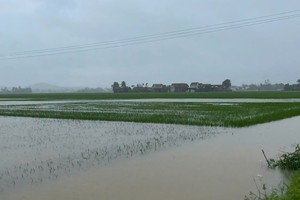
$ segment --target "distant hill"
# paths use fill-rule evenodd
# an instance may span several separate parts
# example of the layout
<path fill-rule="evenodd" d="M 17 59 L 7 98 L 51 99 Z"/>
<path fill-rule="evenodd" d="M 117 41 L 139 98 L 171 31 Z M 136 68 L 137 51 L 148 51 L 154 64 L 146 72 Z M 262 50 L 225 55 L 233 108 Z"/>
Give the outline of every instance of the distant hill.
<path fill-rule="evenodd" d="M 33 85 L 27 86 L 31 88 L 33 93 L 52 93 L 69 92 L 75 92 L 80 89 L 82 89 L 82 87 L 73 87 L 75 88 L 69 87 L 63 87 L 51 84 L 45 83 L 38 83 Z"/>
<path fill-rule="evenodd" d="M 91 93 L 110 92 L 111 92 L 111 89 L 109 88 L 96 88 L 78 87 L 64 87 L 46 83 L 38 83 L 33 85 L 27 86 L 31 88 L 33 93 L 63 93 L 72 92 Z"/>

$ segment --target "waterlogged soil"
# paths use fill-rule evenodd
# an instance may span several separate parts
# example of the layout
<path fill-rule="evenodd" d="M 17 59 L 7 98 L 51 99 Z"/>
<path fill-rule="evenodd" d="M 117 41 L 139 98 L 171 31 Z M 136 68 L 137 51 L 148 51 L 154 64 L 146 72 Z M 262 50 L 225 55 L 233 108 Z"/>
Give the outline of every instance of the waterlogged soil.
<path fill-rule="evenodd" d="M 229 128 L 216 128 L 189 126 L 103 122 L 99 122 L 1 117 L 0 122 L 1 151 L 0 158 L 7 161 L 0 164 L 0 168 L 2 172 L 0 185 L 3 189 L 0 198 L 4 200 L 72 199 L 173 199 L 222 199 L 226 200 L 241 199 L 251 191 L 257 193 L 255 182 L 260 188 L 264 182 L 268 187 L 275 187 L 285 178 L 280 171 L 268 169 L 260 149 L 264 149 L 268 157 L 275 157 L 283 151 L 289 151 L 293 149 L 293 144 L 299 142 L 299 123 L 300 117 L 293 118 L 271 123 L 244 128 L 235 129 Z"/>

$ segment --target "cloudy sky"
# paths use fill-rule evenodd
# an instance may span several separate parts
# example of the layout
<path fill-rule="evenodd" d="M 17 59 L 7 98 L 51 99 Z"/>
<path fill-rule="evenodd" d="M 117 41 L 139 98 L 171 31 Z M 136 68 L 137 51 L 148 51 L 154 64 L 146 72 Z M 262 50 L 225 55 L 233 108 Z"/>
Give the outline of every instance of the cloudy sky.
<path fill-rule="evenodd" d="M 130 85 L 140 83 L 157 83 L 188 82 L 197 81 L 205 83 L 220 83 L 227 78 L 231 79 L 232 84 L 237 85 L 244 83 L 261 83 L 268 79 L 272 82 L 295 83 L 300 77 L 300 17 L 291 19 L 204 34 L 198 34 L 193 36 L 126 46 L 73 53 L 23 58 L 5 59 L 0 59 L 0 86 L 26 86 L 41 82 L 45 82 L 62 86 L 73 86 L 108 87 L 115 81 L 120 82 L 124 80 Z M 123 39 L 217 24 L 243 19 L 252 18 L 300 9 L 300 0 L 253 0 L 249 1 L 231 0 L 143 0 L 0 0 L 0 58 L 7 57 L 10 53 L 72 46 Z"/>

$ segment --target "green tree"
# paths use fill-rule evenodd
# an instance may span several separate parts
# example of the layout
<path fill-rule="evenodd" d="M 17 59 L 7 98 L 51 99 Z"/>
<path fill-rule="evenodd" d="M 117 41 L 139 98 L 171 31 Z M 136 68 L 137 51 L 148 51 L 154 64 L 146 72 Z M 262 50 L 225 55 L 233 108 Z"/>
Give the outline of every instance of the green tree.
<path fill-rule="evenodd" d="M 122 81 L 121 84 L 120 92 L 130 92 L 131 90 L 131 88 L 127 86 L 125 81 Z"/>
<path fill-rule="evenodd" d="M 120 88 L 120 87 L 118 82 L 114 82 L 112 86 L 113 92 L 119 92 Z"/>
<path fill-rule="evenodd" d="M 291 86 L 289 84 L 285 84 L 284 86 L 284 90 L 287 91 L 291 90 Z"/>
<path fill-rule="evenodd" d="M 231 86 L 231 82 L 230 79 L 227 79 L 223 81 L 222 84 L 227 91 Z"/>
<path fill-rule="evenodd" d="M 127 86 L 125 81 L 122 81 L 121 84 L 121 88 L 126 88 Z"/>

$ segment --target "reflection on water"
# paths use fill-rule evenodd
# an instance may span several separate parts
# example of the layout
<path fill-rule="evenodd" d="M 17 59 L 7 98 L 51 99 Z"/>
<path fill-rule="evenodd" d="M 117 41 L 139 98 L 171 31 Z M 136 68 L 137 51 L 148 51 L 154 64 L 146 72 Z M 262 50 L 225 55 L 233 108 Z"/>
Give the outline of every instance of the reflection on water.
<path fill-rule="evenodd" d="M 258 184 L 266 183 L 269 187 L 277 185 L 282 179 L 282 175 L 278 171 L 268 169 L 260 149 L 264 149 L 268 157 L 276 157 L 279 152 L 293 150 L 292 144 L 299 141 L 299 117 L 289 119 L 267 124 L 237 129 L 213 129 L 212 132 L 224 132 L 215 137 L 211 137 L 191 143 L 185 143 L 181 148 L 167 148 L 163 151 L 129 159 L 99 167 L 97 164 L 86 171 L 82 171 L 71 176 L 50 181 L 21 190 L 15 189 L 14 194 L 2 195 L 4 200 L 21 199 L 25 200 L 52 199 L 91 199 L 173 199 L 220 199 L 224 200 L 241 199 L 251 191 L 256 192 L 253 177 Z M 115 144 L 144 144 L 144 149 L 150 138 L 157 138 L 157 134 L 162 136 L 164 142 L 172 141 L 169 145 L 182 144 L 185 139 L 191 141 L 193 137 L 186 137 L 200 132 L 199 139 L 211 133 L 204 128 L 185 126 L 160 125 L 145 124 L 138 128 L 139 124 L 129 123 L 75 122 L 71 121 L 51 120 L 44 120 L 45 127 L 55 127 L 47 134 L 43 133 L 44 128 L 39 120 L 29 126 L 37 128 L 24 128 L 25 137 L 15 133 L 13 136 L 21 141 L 33 132 L 38 135 L 39 130 L 44 136 L 40 139 L 28 139 L 33 141 L 29 144 L 37 147 L 44 137 L 49 137 L 50 144 L 55 143 L 51 146 L 43 145 L 41 149 L 48 148 L 48 150 L 40 152 L 40 160 L 51 158 L 56 161 L 63 157 L 58 155 L 70 155 L 74 159 L 94 157 L 95 147 L 107 144 L 107 151 L 118 152 L 118 148 L 114 149 Z M 14 120 L 20 124 L 16 127 L 22 127 L 36 119 L 8 118 L 1 118 L 1 128 L 8 130 L 13 128 Z M 93 134 L 97 130 L 106 130 L 100 136 L 103 141 Z M 66 148 L 66 152 L 62 151 L 57 155 L 55 145 L 60 150 Z M 29 158 L 30 152 L 25 160 L 35 160 L 36 155 Z M 1 142 L 5 133 L 0 132 Z M 56 133 L 55 137 L 48 136 L 52 133 Z M 122 156 L 131 155 L 129 151 Z M 85 130 L 85 134 L 80 134 L 81 130 Z M 67 141 L 71 140 L 69 145 Z M 3 142 L 1 146 L 7 143 Z M 9 152 L 13 152 L 12 148 Z"/>

